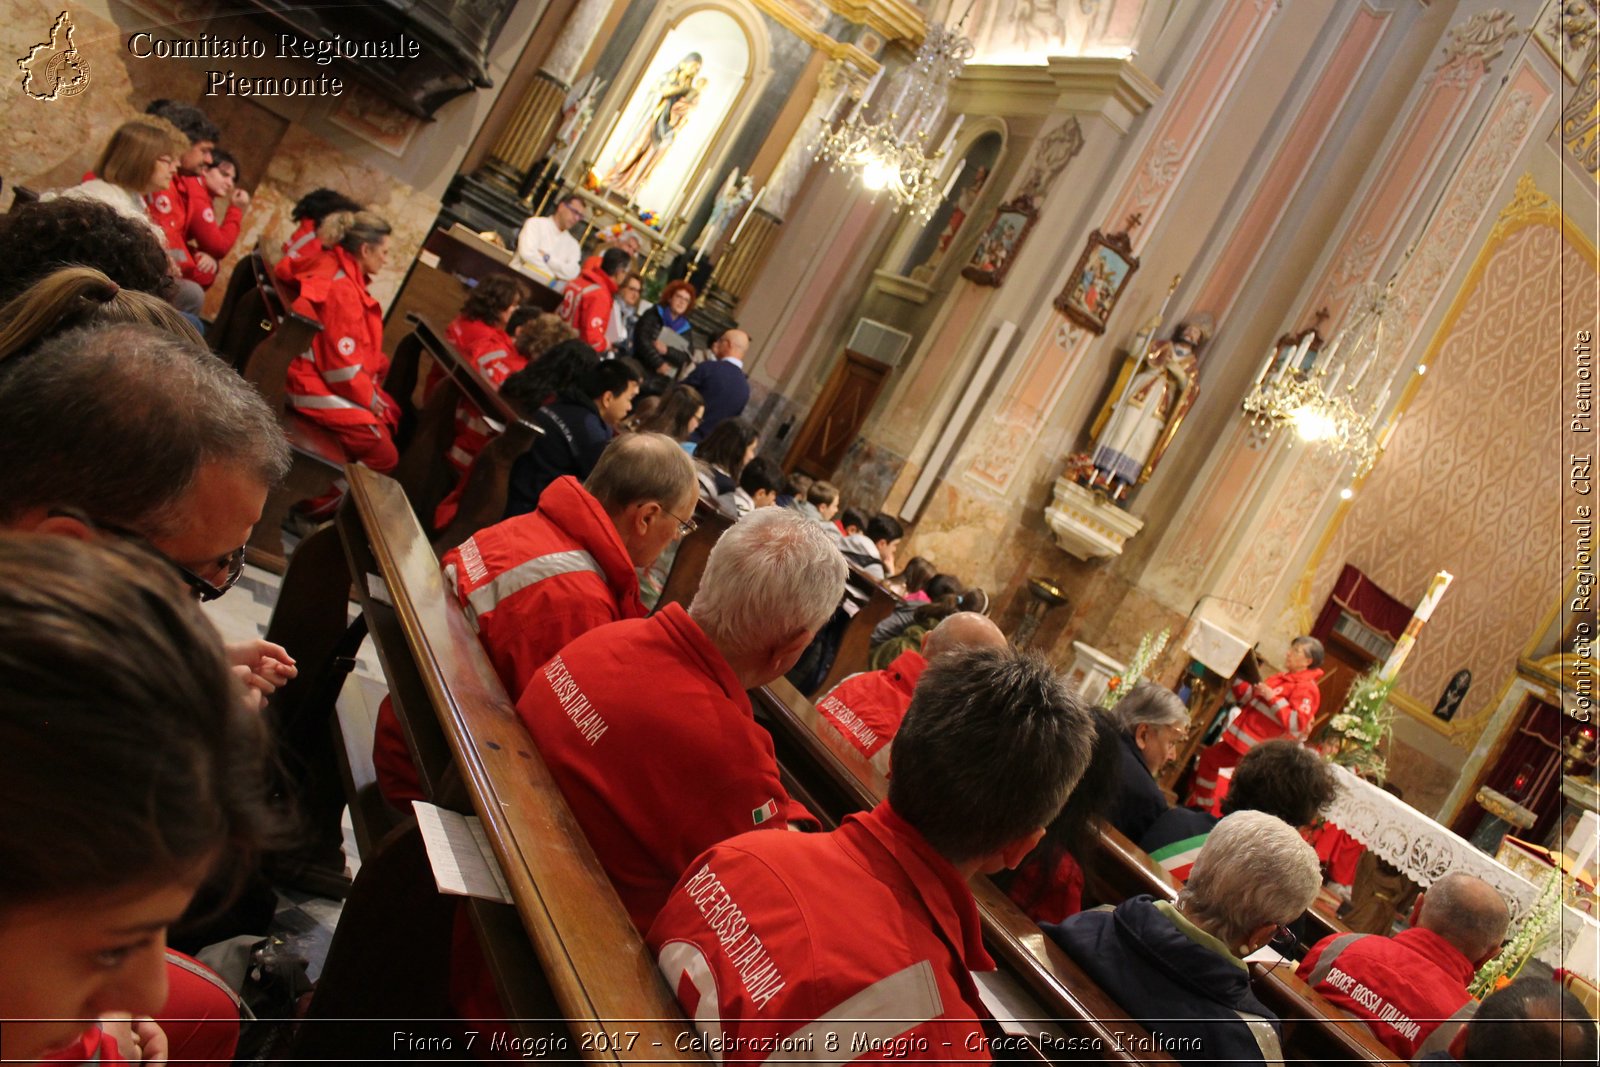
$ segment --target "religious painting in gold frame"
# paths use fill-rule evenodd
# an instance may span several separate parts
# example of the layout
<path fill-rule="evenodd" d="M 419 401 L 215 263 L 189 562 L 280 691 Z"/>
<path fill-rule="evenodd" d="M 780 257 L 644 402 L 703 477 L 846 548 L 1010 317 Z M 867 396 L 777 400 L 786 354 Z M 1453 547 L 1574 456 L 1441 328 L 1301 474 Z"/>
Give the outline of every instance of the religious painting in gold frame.
<path fill-rule="evenodd" d="M 979 242 L 968 265 L 962 269 L 962 277 L 981 285 L 998 287 L 1003 281 L 1027 236 L 1037 221 L 1037 210 L 1029 197 L 1020 197 L 1015 200 L 999 206 Z"/>
<path fill-rule="evenodd" d="M 1097 229 L 1090 236 L 1087 246 L 1070 275 L 1066 286 L 1054 302 L 1054 307 L 1075 324 L 1096 335 L 1104 334 L 1109 319 L 1133 275 L 1139 269 L 1139 260 L 1132 253 L 1131 242 L 1126 231 L 1108 235 Z"/>

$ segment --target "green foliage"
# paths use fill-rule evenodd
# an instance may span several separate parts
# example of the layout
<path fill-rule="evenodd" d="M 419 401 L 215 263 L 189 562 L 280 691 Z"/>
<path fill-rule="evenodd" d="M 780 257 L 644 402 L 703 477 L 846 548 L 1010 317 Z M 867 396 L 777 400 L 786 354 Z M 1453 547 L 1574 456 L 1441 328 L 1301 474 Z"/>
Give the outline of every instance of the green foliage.
<path fill-rule="evenodd" d="M 1141 639 L 1134 656 L 1121 676 L 1113 678 L 1105 693 L 1099 701 L 1099 707 L 1109 710 L 1139 682 L 1154 661 L 1161 655 L 1170 636 L 1170 629 L 1164 629 L 1157 635 L 1146 633 Z"/>
<path fill-rule="evenodd" d="M 1375 666 L 1351 685 L 1341 710 L 1330 719 L 1328 726 L 1338 743 L 1332 757 L 1335 762 L 1370 780 L 1381 784 L 1386 776 L 1386 762 L 1381 751 L 1391 734 L 1393 713 L 1387 702 L 1394 685 L 1393 680 L 1382 680 L 1379 676 L 1380 666 Z"/>
<path fill-rule="evenodd" d="M 1552 871 L 1542 886 L 1536 902 L 1511 928 L 1501 952 L 1482 967 L 1469 988 L 1471 994 L 1479 1000 L 1517 977 L 1524 966 L 1550 943 L 1561 929 L 1563 915 L 1563 874 L 1559 867 Z"/>

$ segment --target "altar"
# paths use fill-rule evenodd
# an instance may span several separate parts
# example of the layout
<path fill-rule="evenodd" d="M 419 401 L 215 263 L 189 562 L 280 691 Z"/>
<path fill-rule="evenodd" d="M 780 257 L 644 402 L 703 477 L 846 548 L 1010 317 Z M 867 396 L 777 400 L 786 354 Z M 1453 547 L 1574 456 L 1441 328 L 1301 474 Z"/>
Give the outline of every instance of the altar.
<path fill-rule="evenodd" d="M 1424 889 L 1446 874 L 1460 871 L 1480 878 L 1496 888 L 1508 904 L 1515 922 L 1537 901 L 1541 885 L 1510 869 L 1457 835 L 1385 791 L 1337 765 L 1331 765 L 1340 788 L 1325 817 L 1386 862 L 1391 864 Z M 1539 952 L 1538 958 L 1554 967 L 1564 967 L 1592 982 L 1600 981 L 1596 953 L 1600 938 L 1600 921 L 1566 905 L 1556 941 Z"/>

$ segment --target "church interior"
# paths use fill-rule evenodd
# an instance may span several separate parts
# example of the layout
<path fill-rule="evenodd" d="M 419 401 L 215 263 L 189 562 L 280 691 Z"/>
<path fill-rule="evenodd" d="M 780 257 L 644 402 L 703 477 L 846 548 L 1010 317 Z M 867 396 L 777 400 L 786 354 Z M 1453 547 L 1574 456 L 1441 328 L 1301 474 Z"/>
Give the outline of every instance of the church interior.
<path fill-rule="evenodd" d="M 392 227 L 388 266 L 370 279 L 393 356 L 421 315 L 441 331 L 478 278 L 507 271 L 525 221 L 574 202 L 584 258 L 628 235 L 647 304 L 676 278 L 696 287 L 687 336 L 695 350 L 735 327 L 748 335 L 746 417 L 782 473 L 834 483 L 842 505 L 901 525 L 898 561 L 920 557 L 986 595 L 987 614 L 1012 643 L 1043 655 L 1093 699 L 1145 677 L 1179 693 L 1192 713 L 1185 749 L 1160 784 L 1180 797 L 1189 760 L 1218 735 L 1229 680 L 1279 674 L 1298 636 L 1321 641 L 1320 714 L 1308 732 L 1349 781 L 1341 828 L 1404 872 L 1412 862 L 1467 868 L 1493 857 L 1532 884 L 1596 822 L 1593 334 L 1600 321 L 1600 109 L 1595 0 L 433 0 L 295 9 L 261 0 L 74 0 L 75 47 L 89 60 L 88 89 L 75 98 L 36 105 L 7 88 L 0 211 L 21 195 L 78 183 L 110 131 L 160 98 L 199 106 L 217 126 L 251 200 L 200 314 L 213 324 L 231 314 L 256 250 L 276 260 L 305 193 L 326 186 L 381 214 Z M 272 41 L 288 26 L 307 36 L 420 40 L 419 59 L 162 58 L 129 46 L 133 37 Z M 1593 879 L 1568 896 L 1572 927 L 1551 960 L 1595 979 Z M 42 0 L 0 0 L 5 55 L 23 56 L 58 12 Z M 370 720 L 395 673 L 368 645 L 350 682 Z M 219 625 L 266 632 L 281 579 L 250 556 L 255 615 Z M 238 91 L 330 74 L 346 79 L 339 95 Z M 233 92 L 206 80 L 225 67 Z"/>

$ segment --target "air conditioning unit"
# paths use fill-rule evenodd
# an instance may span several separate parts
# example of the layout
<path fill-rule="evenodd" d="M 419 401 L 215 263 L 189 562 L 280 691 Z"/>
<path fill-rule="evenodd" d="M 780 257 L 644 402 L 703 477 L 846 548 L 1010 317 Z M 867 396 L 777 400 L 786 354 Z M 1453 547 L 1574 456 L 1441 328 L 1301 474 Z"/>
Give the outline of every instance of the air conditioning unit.
<path fill-rule="evenodd" d="M 911 341 L 911 335 L 876 321 L 864 318 L 858 322 L 847 345 L 848 349 L 861 355 L 892 367 L 898 365 Z"/>

